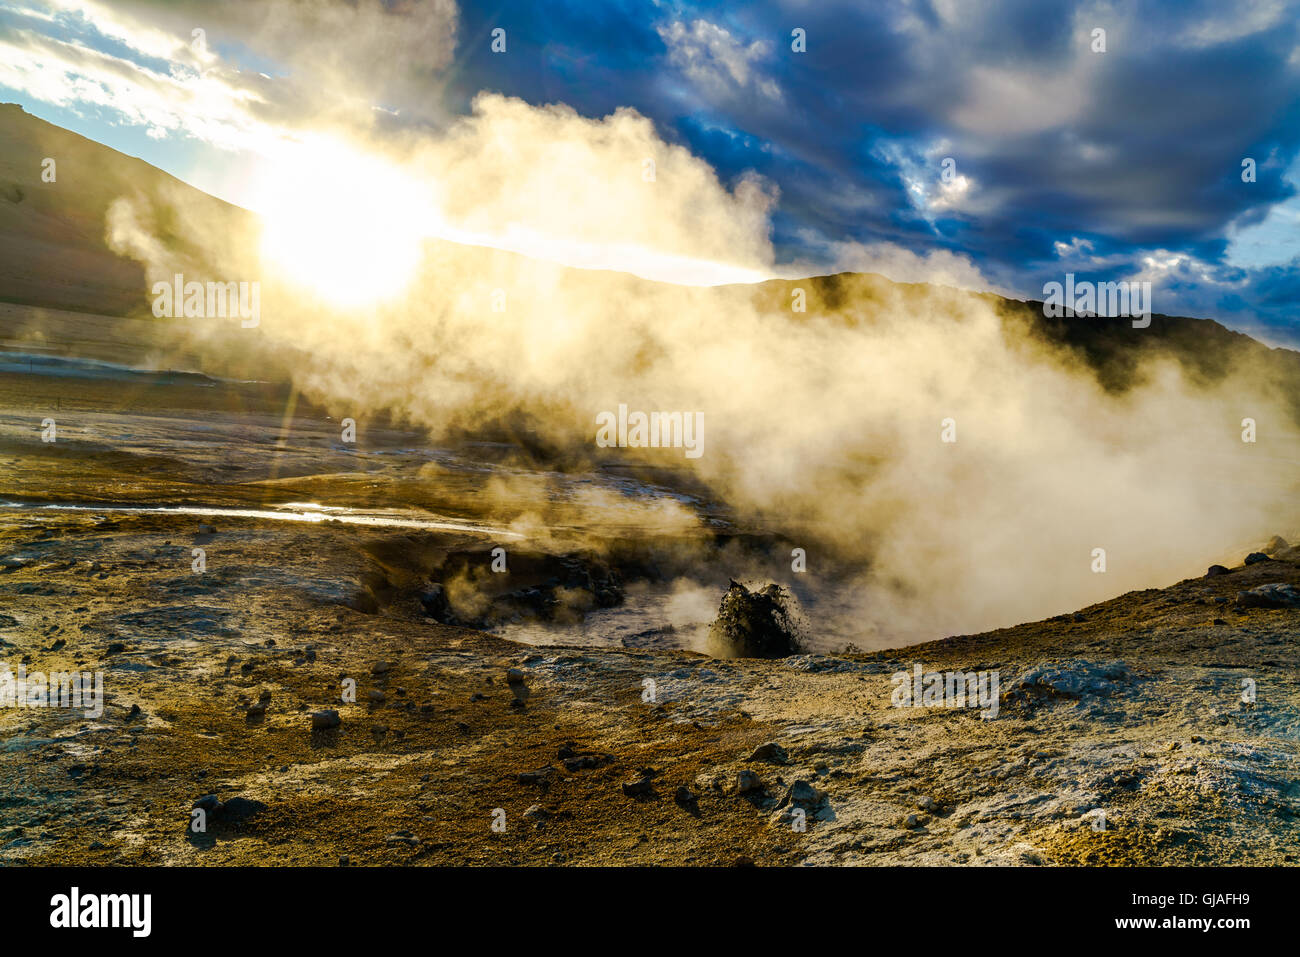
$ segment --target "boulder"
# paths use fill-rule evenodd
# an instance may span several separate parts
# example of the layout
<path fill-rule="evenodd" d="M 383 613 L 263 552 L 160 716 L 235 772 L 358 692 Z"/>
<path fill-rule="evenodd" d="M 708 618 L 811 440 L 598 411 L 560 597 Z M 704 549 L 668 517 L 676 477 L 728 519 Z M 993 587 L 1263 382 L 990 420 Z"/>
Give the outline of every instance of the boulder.
<path fill-rule="evenodd" d="M 707 653 L 716 658 L 784 658 L 800 651 L 800 639 L 795 621 L 797 614 L 797 601 L 788 590 L 774 583 L 753 591 L 732 580 L 721 602 L 718 615 L 710 627 L 706 645 Z"/>
<path fill-rule="evenodd" d="M 1270 583 L 1237 593 L 1236 606 L 1240 608 L 1300 608 L 1300 589 L 1288 584 L 1280 583 Z"/>

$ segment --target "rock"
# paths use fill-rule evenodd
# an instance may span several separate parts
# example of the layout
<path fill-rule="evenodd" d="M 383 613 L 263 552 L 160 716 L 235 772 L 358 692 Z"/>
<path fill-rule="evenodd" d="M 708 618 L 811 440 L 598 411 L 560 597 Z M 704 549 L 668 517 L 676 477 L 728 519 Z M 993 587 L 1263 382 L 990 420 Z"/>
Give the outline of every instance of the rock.
<path fill-rule="evenodd" d="M 435 583 L 420 597 L 421 605 L 425 614 L 441 623 L 448 624 L 455 624 L 455 618 L 446 595 L 444 587 L 440 584 Z"/>
<path fill-rule="evenodd" d="M 218 823 L 228 825 L 239 825 L 268 808 L 263 802 L 237 796 L 221 802 L 216 794 L 208 794 L 202 796 L 193 803 L 192 807 L 204 811 L 210 823 Z"/>
<path fill-rule="evenodd" d="M 385 839 L 385 843 L 391 846 L 403 844 L 412 847 L 417 847 L 421 843 L 418 837 L 408 830 L 400 830 L 388 835 Z"/>
<path fill-rule="evenodd" d="M 566 770 L 572 772 L 600 767 L 613 761 L 613 755 L 587 754 L 581 754 L 566 758 L 563 762 Z"/>
<path fill-rule="evenodd" d="M 312 730 L 324 730 L 336 728 L 341 725 L 341 719 L 337 710 L 333 709 L 326 709 L 312 713 Z"/>
<path fill-rule="evenodd" d="M 198 527 L 198 533 L 201 535 L 214 535 L 217 531 L 215 526 L 210 524 L 200 524 Z"/>
<path fill-rule="evenodd" d="M 386 700 L 386 696 L 384 692 L 378 689 L 373 689 L 368 692 L 368 697 L 370 701 L 376 704 L 382 703 Z"/>
<path fill-rule="evenodd" d="M 1025 673 L 1017 682 L 1018 688 L 1075 698 L 1089 695 L 1107 698 L 1117 691 L 1117 683 L 1131 679 L 1131 673 L 1123 661 L 1100 664 L 1079 660 L 1075 660 L 1056 665 L 1041 666 Z"/>
<path fill-rule="evenodd" d="M 624 782 L 621 787 L 624 794 L 631 797 L 638 797 L 650 795 L 653 791 L 653 783 L 650 777 L 642 777 L 634 781 L 628 782 Z"/>
<path fill-rule="evenodd" d="M 738 773 L 736 787 L 737 793 L 746 794 L 757 792 L 761 792 L 764 788 L 762 781 L 756 773 L 748 769 L 743 769 Z"/>
<path fill-rule="evenodd" d="M 112 655 L 121 653 L 126 650 L 125 644 L 120 642 L 113 642 L 108 645 L 105 652 L 106 655 Z"/>
<path fill-rule="evenodd" d="M 920 810 L 928 812 L 934 808 L 935 804 L 934 800 L 928 796 L 922 796 L 917 799 L 916 804 Z"/>
<path fill-rule="evenodd" d="M 1255 564 L 1268 561 L 1270 560 L 1269 556 L 1262 552 L 1253 552 L 1246 557 L 1244 564 L 1249 566 Z"/>
<path fill-rule="evenodd" d="M 533 785 L 545 785 L 549 784 L 550 778 L 556 769 L 550 764 L 534 771 L 520 773 L 515 777 L 519 783 Z"/>
<path fill-rule="evenodd" d="M 539 822 L 546 820 L 549 816 L 548 812 L 538 804 L 534 804 L 524 811 L 522 816 L 527 819 Z"/>
<path fill-rule="evenodd" d="M 773 582 L 760 590 L 752 591 L 733 580 L 721 602 L 718 616 L 709 628 L 706 651 L 715 658 L 783 658 L 799 652 L 800 640 L 796 624 L 797 602 L 788 590 Z"/>
<path fill-rule="evenodd" d="M 774 742 L 768 742 L 758 746 L 747 760 L 751 762 L 763 762 L 781 765 L 788 763 L 788 754 L 782 746 Z"/>
<path fill-rule="evenodd" d="M 392 669 L 392 665 L 389 661 L 381 660 L 372 665 L 371 675 L 377 676 L 386 674 Z"/>
<path fill-rule="evenodd" d="M 698 810 L 698 797 L 687 786 L 683 785 L 677 788 L 674 797 L 675 803 L 687 810 L 694 812 Z"/>
<path fill-rule="evenodd" d="M 267 809 L 267 805 L 259 801 L 238 796 L 221 803 L 217 809 L 214 816 L 222 823 L 229 824 L 240 824 L 259 813 Z"/>
<path fill-rule="evenodd" d="M 909 830 L 917 828 L 921 823 L 918 814 L 910 813 L 905 816 L 902 820 L 902 825 Z"/>
<path fill-rule="evenodd" d="M 506 680 L 508 684 L 513 685 L 525 683 L 525 675 L 520 669 L 516 668 L 508 668 Z"/>
<path fill-rule="evenodd" d="M 805 780 L 796 780 L 789 786 L 778 805 L 778 809 L 790 806 L 797 806 L 809 810 L 819 807 L 826 799 L 826 795 Z"/>
<path fill-rule="evenodd" d="M 1270 583 L 1239 592 L 1235 603 L 1237 608 L 1300 608 L 1300 589 L 1286 583 Z"/>
<path fill-rule="evenodd" d="M 1206 577 L 1213 577 L 1230 573 L 1229 569 L 1222 565 L 1216 564 L 1209 567 L 1206 574 Z"/>

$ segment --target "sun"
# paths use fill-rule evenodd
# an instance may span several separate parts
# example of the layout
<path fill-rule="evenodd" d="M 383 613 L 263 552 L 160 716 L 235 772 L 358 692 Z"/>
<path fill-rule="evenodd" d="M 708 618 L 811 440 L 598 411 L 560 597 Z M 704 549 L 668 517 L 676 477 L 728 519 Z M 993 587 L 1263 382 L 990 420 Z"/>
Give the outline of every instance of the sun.
<path fill-rule="evenodd" d="M 332 139 L 318 137 L 283 144 L 273 157 L 259 186 L 256 207 L 263 217 L 262 256 L 265 267 L 277 273 L 274 277 L 299 286 L 332 306 L 357 307 L 399 297 L 406 291 L 419 265 L 425 238 L 431 234 L 432 216 L 424 188 L 391 163 Z"/>

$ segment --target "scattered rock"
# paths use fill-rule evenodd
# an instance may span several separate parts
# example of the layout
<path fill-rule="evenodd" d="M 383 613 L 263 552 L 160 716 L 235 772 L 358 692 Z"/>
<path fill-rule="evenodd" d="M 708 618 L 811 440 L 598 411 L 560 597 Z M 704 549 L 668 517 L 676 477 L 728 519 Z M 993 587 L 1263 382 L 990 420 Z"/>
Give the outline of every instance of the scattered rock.
<path fill-rule="evenodd" d="M 815 809 L 825 802 L 827 796 L 805 780 L 796 780 L 788 788 L 777 806 L 779 810 L 788 806 L 798 806 L 808 810 Z"/>
<path fill-rule="evenodd" d="M 337 710 L 333 709 L 326 709 L 312 713 L 312 730 L 324 730 L 336 728 L 341 725 L 341 719 Z"/>
<path fill-rule="evenodd" d="M 674 797 L 675 803 L 691 813 L 698 814 L 698 796 L 693 793 L 687 786 L 683 785 L 677 788 Z"/>
<path fill-rule="evenodd" d="M 1019 688 L 1036 692 L 1077 698 L 1089 695 L 1100 697 L 1109 697 L 1117 691 L 1117 683 L 1131 678 L 1131 672 L 1123 662 L 1115 662 L 1099 664 L 1078 660 L 1035 668 L 1024 674 L 1017 683 Z"/>
<path fill-rule="evenodd" d="M 1206 577 L 1213 577 L 1230 573 L 1230 569 L 1220 564 L 1216 564 L 1209 567 L 1206 574 Z"/>
<path fill-rule="evenodd" d="M 788 764 L 788 754 L 782 746 L 774 742 L 768 742 L 758 746 L 747 760 L 751 762 L 762 762 L 781 765 Z"/>
<path fill-rule="evenodd" d="M 1300 608 L 1300 589 L 1288 584 L 1280 583 L 1270 583 L 1239 592 L 1236 601 L 1236 608 Z"/>
<path fill-rule="evenodd" d="M 522 784 L 535 785 L 549 785 L 551 776 L 555 773 L 555 769 L 553 766 L 549 764 L 541 768 L 533 771 L 519 773 L 516 777 L 517 781 Z"/>
<path fill-rule="evenodd" d="M 736 791 L 740 794 L 747 794 L 764 791 L 764 787 L 763 783 L 759 777 L 754 771 L 747 769 L 742 769 L 737 776 Z"/>
<path fill-rule="evenodd" d="M 625 795 L 632 797 L 641 797 L 653 794 L 653 782 L 650 776 L 643 776 L 638 779 L 630 782 L 624 782 L 622 785 L 622 790 Z"/>
<path fill-rule="evenodd" d="M 1269 556 L 1262 552 L 1252 552 L 1246 558 L 1244 564 L 1249 566 L 1255 564 L 1268 561 L 1270 560 Z"/>

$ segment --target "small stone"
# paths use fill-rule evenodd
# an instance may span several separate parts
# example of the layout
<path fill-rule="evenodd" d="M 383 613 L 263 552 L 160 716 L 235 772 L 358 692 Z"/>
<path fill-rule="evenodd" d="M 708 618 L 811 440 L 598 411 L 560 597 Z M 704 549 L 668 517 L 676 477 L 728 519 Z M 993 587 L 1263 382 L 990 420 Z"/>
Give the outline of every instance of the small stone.
<path fill-rule="evenodd" d="M 1257 564 L 1263 562 L 1270 561 L 1269 556 L 1262 552 L 1252 552 L 1246 558 L 1244 564 L 1249 565 Z"/>
<path fill-rule="evenodd" d="M 1226 567 L 1220 564 L 1216 564 L 1209 567 L 1206 574 L 1206 577 L 1212 577 L 1229 574 L 1230 570 Z"/>
<path fill-rule="evenodd" d="M 514 685 L 517 684 L 523 684 L 525 681 L 525 675 L 520 669 L 516 668 L 508 668 L 506 679 L 508 684 Z"/>
<path fill-rule="evenodd" d="M 742 769 L 737 776 L 737 783 L 736 788 L 738 793 L 742 794 L 746 794 L 763 790 L 763 783 L 756 773 L 748 769 Z"/>
<path fill-rule="evenodd" d="M 928 796 L 922 796 L 917 799 L 916 804 L 919 809 L 923 811 L 930 811 L 934 808 L 935 804 L 934 800 Z"/>
<path fill-rule="evenodd" d="M 747 760 L 751 762 L 763 762 L 782 765 L 788 763 L 788 755 L 784 748 L 776 742 L 767 742 L 757 747 Z"/>
<path fill-rule="evenodd" d="M 336 728 L 341 725 L 341 719 L 337 710 L 331 709 L 326 709 L 312 713 L 312 730 L 324 730 Z"/>
<path fill-rule="evenodd" d="M 643 777 L 639 779 L 631 782 L 624 782 L 622 785 L 622 790 L 625 795 L 632 797 L 644 796 L 650 794 L 653 789 L 653 783 L 651 779 L 647 777 Z"/>
<path fill-rule="evenodd" d="M 384 702 L 386 699 L 384 692 L 378 689 L 373 689 L 368 692 L 369 701 L 378 704 Z"/>
<path fill-rule="evenodd" d="M 532 771 L 519 773 L 516 778 L 519 783 L 532 785 L 541 784 L 549 784 L 550 777 L 554 772 L 554 767 L 548 764 L 542 768 Z"/>

